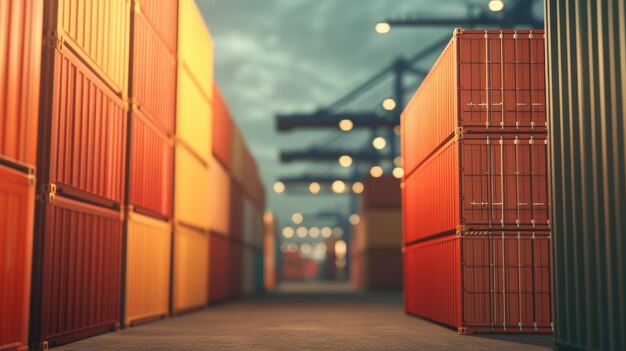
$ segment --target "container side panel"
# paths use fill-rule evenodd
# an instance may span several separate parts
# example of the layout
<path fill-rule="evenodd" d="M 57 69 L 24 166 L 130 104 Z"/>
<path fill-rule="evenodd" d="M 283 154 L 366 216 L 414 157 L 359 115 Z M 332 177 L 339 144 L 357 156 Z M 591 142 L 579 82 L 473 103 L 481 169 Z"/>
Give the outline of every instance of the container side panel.
<path fill-rule="evenodd" d="M 231 150 L 233 122 L 225 100 L 221 94 L 217 84 L 214 84 L 214 102 L 213 107 L 214 121 L 212 130 L 213 134 L 212 138 L 213 142 L 212 151 L 213 149 L 213 154 L 228 170 L 230 169 L 231 155 Z"/>
<path fill-rule="evenodd" d="M 231 181 L 230 200 L 229 232 L 230 235 L 236 238 L 242 238 L 243 234 L 244 226 L 243 224 L 244 220 L 244 200 L 242 191 L 240 187 L 233 181 Z"/>
<path fill-rule="evenodd" d="M 173 312 L 175 313 L 204 306 L 207 302 L 208 293 L 209 259 L 209 236 L 205 233 L 189 229 L 182 226 L 176 226 L 174 233 L 174 247 L 173 288 Z"/>
<path fill-rule="evenodd" d="M 209 281 L 209 292 L 208 299 L 209 303 L 219 302 L 229 298 L 230 282 L 231 277 L 229 276 L 230 270 L 230 256 L 229 239 L 226 237 L 212 232 L 210 236 L 210 253 L 209 258 L 210 262 Z"/>
<path fill-rule="evenodd" d="M 231 181 L 228 173 L 218 161 L 212 157 L 209 168 L 209 190 L 210 198 L 208 215 L 210 220 L 210 230 L 224 234 L 229 234 L 230 216 L 230 201 Z"/>
<path fill-rule="evenodd" d="M 461 320 L 461 309 L 459 296 L 461 279 L 460 262 L 460 241 L 455 235 L 421 243 L 407 247 L 405 253 L 405 307 L 408 312 L 444 324 L 454 327 L 459 327 Z"/>
<path fill-rule="evenodd" d="M 46 1 L 46 9 L 50 14 L 47 18 L 44 29 L 55 31 L 57 36 L 56 40 L 60 40 L 63 46 L 69 46 L 76 52 L 81 59 L 87 62 L 89 67 L 95 72 L 121 97 L 126 97 L 129 65 L 130 14 L 130 1 L 124 0 L 100 0 L 90 1 L 70 0 Z"/>
<path fill-rule="evenodd" d="M 122 253 L 122 224 L 119 213 L 74 201 L 57 198 L 53 204 L 41 204 L 45 207 L 46 217 L 45 232 L 38 234 L 44 240 L 42 289 L 39 293 L 42 305 L 41 312 L 41 341 L 48 341 L 51 346 L 82 338 L 109 330 L 119 323 L 120 289 Z"/>
<path fill-rule="evenodd" d="M 148 211 L 152 214 L 158 215 L 164 218 L 170 218 L 172 211 L 173 164 L 174 149 L 172 140 L 152 124 L 139 111 L 133 111 L 131 118 L 132 128 L 130 146 L 130 168 L 128 190 L 129 204 L 137 208 Z"/>
<path fill-rule="evenodd" d="M 206 229 L 210 228 L 209 216 L 208 216 L 211 200 L 209 190 L 209 169 L 185 147 L 180 144 L 176 144 L 175 171 L 175 218 L 176 222 L 182 222 L 199 228 Z"/>
<path fill-rule="evenodd" d="M 0 289 L 0 344 L 0 349 L 4 349 L 11 345 L 19 349 L 26 349 L 28 344 L 29 308 L 29 303 L 31 280 L 31 271 L 35 190 L 33 182 L 26 175 L 0 165 L 0 234 L 0 258 L 0 286 L 11 288 Z"/>
<path fill-rule="evenodd" d="M 195 78 L 199 89 L 209 100 L 212 100 L 214 79 L 213 76 L 213 44 L 212 39 L 204 21 L 202 15 L 198 9 L 194 0 L 179 0 L 178 52 L 179 64 Z"/>
<path fill-rule="evenodd" d="M 361 249 L 366 250 L 369 248 L 395 248 L 399 251 L 402 244 L 402 214 L 400 209 L 392 209 L 386 208 L 384 209 L 370 209 L 361 213 L 359 226 L 362 224 L 362 238 Z"/>
<path fill-rule="evenodd" d="M 459 223 L 459 197 L 458 142 L 452 141 L 431 157 L 411 175 L 406 179 L 404 188 L 406 203 L 404 220 L 406 242 L 411 242 L 449 231 L 454 231 Z"/>
<path fill-rule="evenodd" d="M 212 122 L 212 104 L 210 100 L 204 96 L 197 82 L 197 78 L 193 77 L 187 69 L 179 69 L 178 81 L 176 129 L 177 137 L 181 139 L 188 145 L 207 163 L 210 157 L 212 141 L 211 140 L 212 134 L 211 130 Z"/>
<path fill-rule="evenodd" d="M 160 221 L 133 213 L 128 218 L 127 230 L 126 277 L 126 306 L 125 323 L 131 323 L 135 321 L 151 317 L 168 315 L 169 305 L 170 269 L 171 243 L 171 225 L 167 222 Z"/>
<path fill-rule="evenodd" d="M 22 163 L 34 166 L 36 162 L 37 144 L 37 131 L 39 111 L 40 77 L 41 66 L 43 1 L 39 0 L 31 1 L 7 0 L 0 3 L 0 156 Z"/>
<path fill-rule="evenodd" d="M 229 275 L 228 279 L 229 283 L 228 298 L 237 298 L 241 296 L 242 292 L 242 282 L 241 277 L 243 272 L 242 269 L 242 247 L 239 242 L 229 241 Z"/>
<path fill-rule="evenodd" d="M 245 152 L 246 150 L 245 141 L 239 128 L 235 126 L 233 129 L 231 149 L 231 172 L 234 178 L 239 184 L 243 184 L 244 180 L 245 166 Z"/>
<path fill-rule="evenodd" d="M 49 92 L 52 97 L 52 106 L 45 107 L 42 118 L 49 119 L 48 130 L 44 131 L 50 138 L 49 148 L 42 148 L 44 153 L 39 178 L 43 181 L 65 186 L 119 203 L 123 202 L 126 147 L 127 112 L 123 102 L 69 50 L 62 53 L 55 50 L 53 53 L 55 62 L 53 91 Z M 46 164 L 50 164 L 48 169 L 44 169 Z"/>
<path fill-rule="evenodd" d="M 142 14 L 147 20 L 152 28 L 156 31 L 158 36 L 163 43 L 165 43 L 169 51 L 174 53 L 177 49 L 178 19 L 178 0 L 134 0 L 135 4 L 134 8 L 135 12 L 141 12 Z"/>
<path fill-rule="evenodd" d="M 161 40 L 151 25 L 141 12 L 135 12 L 133 16 L 133 52 L 131 97 L 133 101 L 144 114 L 154 120 L 159 126 L 171 135 L 174 131 L 176 96 L 176 76 L 177 72 L 176 57 Z"/>

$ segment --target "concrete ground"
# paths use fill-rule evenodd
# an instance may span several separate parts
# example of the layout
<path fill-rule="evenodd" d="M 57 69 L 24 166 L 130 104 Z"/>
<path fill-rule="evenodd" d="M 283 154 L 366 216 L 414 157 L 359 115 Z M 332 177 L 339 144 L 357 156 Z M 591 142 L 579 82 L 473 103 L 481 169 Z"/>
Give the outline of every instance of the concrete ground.
<path fill-rule="evenodd" d="M 460 336 L 454 331 L 415 317 L 404 315 L 401 293 L 367 293 L 355 292 L 345 284 L 285 284 L 275 293 L 223 304 L 181 316 L 139 326 L 95 337 L 61 347 L 57 350 L 270 350 L 490 350 L 550 350 L 552 342 L 551 335 L 498 335 Z"/>

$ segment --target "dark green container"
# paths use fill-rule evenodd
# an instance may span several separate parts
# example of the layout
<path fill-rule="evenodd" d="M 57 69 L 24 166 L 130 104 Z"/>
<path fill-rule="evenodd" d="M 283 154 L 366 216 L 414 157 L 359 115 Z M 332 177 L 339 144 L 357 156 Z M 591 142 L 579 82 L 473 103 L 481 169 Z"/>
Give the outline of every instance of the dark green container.
<path fill-rule="evenodd" d="M 626 350 L 626 123 L 626 6 L 624 0 L 546 0 L 547 85 L 551 146 L 551 166 L 555 307 L 555 346 L 557 350 Z"/>

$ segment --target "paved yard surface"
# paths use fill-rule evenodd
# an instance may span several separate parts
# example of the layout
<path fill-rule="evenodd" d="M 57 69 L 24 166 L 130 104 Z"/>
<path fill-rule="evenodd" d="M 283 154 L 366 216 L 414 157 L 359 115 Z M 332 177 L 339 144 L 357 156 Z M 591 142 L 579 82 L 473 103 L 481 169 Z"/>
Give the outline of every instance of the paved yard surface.
<path fill-rule="evenodd" d="M 401 293 L 362 293 L 353 291 L 347 285 L 333 284 L 293 284 L 283 286 L 276 293 L 215 306 L 196 312 L 95 337 L 58 348 L 58 350 L 270 350 L 487 350 L 550 350 L 552 342 L 551 335 L 502 335 L 460 336 L 454 331 L 414 317 L 404 314 Z"/>

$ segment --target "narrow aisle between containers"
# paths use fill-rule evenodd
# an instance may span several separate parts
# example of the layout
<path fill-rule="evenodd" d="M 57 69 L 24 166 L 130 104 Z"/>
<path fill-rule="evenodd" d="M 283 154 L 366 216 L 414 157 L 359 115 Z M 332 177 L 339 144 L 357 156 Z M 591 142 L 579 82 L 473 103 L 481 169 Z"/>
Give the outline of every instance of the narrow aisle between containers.
<path fill-rule="evenodd" d="M 56 348 L 60 351 L 81 350 L 314 350 L 388 350 L 393 349 L 418 350 L 549 350 L 552 342 L 551 335 L 503 335 L 459 336 L 456 331 L 404 314 L 401 292 L 367 293 L 357 291 L 347 284 L 337 283 L 291 283 L 281 285 L 275 293 L 214 306 L 210 308 L 169 319 L 98 336 Z"/>

